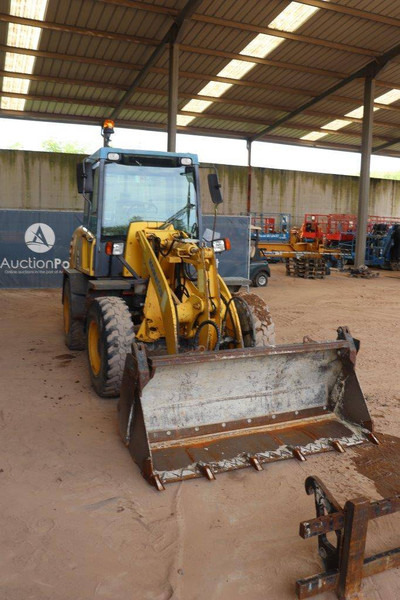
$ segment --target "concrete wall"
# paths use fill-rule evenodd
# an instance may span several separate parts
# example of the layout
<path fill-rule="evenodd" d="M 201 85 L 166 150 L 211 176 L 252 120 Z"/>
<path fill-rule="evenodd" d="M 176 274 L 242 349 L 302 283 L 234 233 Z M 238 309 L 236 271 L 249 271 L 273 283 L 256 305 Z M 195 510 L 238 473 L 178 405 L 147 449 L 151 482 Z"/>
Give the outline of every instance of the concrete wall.
<path fill-rule="evenodd" d="M 83 158 L 78 155 L 10 150 L 0 150 L 1 183 L 0 188 L 0 208 L 67 210 L 80 210 L 84 207 L 82 199 L 76 190 L 76 164 Z M 258 212 L 291 212 L 295 224 L 301 224 L 305 212 L 328 213 L 356 213 L 358 198 L 358 178 L 354 177 L 257 168 L 253 168 L 251 210 Z M 219 210 L 222 214 L 238 214 L 246 212 L 247 202 L 247 167 L 218 165 L 218 172 L 222 188 L 224 203 Z M 385 216 L 400 216 L 400 181 L 372 179 L 371 184 L 370 214 Z M 210 169 L 200 169 L 202 184 L 202 204 L 204 213 L 211 213 L 213 208 L 209 198 L 206 176 Z"/>
<path fill-rule="evenodd" d="M 344 213 L 357 214 L 359 178 L 341 175 L 321 174 L 273 169 L 252 168 L 251 210 L 255 212 L 279 212 L 290 213 L 293 218 L 293 224 L 301 224 L 305 213 Z M 239 214 L 246 211 L 248 171 L 247 167 L 227 166 L 217 166 L 224 199 L 220 212 L 227 214 Z M 371 179 L 370 202 L 369 214 L 384 216 L 400 216 L 400 181 L 384 179 Z M 202 169 L 201 176 L 203 181 L 202 194 L 206 213 L 213 209 L 207 193 L 206 173 L 210 170 Z"/>
<path fill-rule="evenodd" d="M 76 181 L 76 163 L 83 158 L 78 155 L 56 153 L 10 150 L 0 150 L 0 208 L 17 209 L 66 210 L 83 210 L 83 199 L 77 192 Z"/>

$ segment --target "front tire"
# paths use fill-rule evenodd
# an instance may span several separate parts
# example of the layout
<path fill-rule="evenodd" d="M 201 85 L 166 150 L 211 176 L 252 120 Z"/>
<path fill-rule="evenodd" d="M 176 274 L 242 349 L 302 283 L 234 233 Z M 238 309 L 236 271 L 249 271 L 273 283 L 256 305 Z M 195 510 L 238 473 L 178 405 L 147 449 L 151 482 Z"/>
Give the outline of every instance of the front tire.
<path fill-rule="evenodd" d="M 69 350 L 84 350 L 85 344 L 84 325 L 82 321 L 73 318 L 72 311 L 72 298 L 71 285 L 69 280 L 67 277 L 64 282 L 63 295 L 63 312 L 64 334 L 65 344 Z"/>
<path fill-rule="evenodd" d="M 263 347 L 275 345 L 275 331 L 273 321 L 267 305 L 261 297 L 254 293 L 241 293 L 234 296 L 235 300 L 235 304 L 238 314 L 241 326 L 244 344 L 245 347 Z"/>
<path fill-rule="evenodd" d="M 128 307 L 122 298 L 112 296 L 94 299 L 88 311 L 86 331 L 89 369 L 92 384 L 98 395 L 102 397 L 115 397 L 119 396 L 126 356 L 131 350 L 131 346 L 134 340 L 134 333 L 132 320 Z"/>

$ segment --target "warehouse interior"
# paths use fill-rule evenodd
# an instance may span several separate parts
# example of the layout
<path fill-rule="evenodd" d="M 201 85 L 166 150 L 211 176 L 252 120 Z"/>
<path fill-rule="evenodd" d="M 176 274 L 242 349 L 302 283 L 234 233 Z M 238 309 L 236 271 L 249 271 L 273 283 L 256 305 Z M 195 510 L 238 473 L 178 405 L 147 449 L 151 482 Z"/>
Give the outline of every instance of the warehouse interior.
<path fill-rule="evenodd" d="M 400 593 L 400 484 L 399 326 L 400 234 L 400 181 L 371 178 L 371 155 L 400 158 L 400 7 L 388 0 L 248 0 L 72 0 L 4 0 L 0 13 L 0 119 L 42 123 L 50 130 L 53 123 L 99 126 L 99 152 L 91 156 L 0 148 L 0 278 L 2 394 L 0 406 L 2 506 L 0 585 L 6 600 L 124 599 L 179 600 L 288 600 L 298 598 L 396 600 Z M 360 153 L 360 176 L 341 175 L 255 167 L 251 158 L 255 142 Z M 176 151 L 180 133 L 246 141 L 247 165 L 199 163 L 195 154 Z M 166 132 L 166 147 L 141 151 L 113 147 L 114 129 Z M 112 343 L 107 341 L 107 301 L 117 320 L 128 313 L 129 331 L 118 325 L 119 384 L 111 388 Z M 139 201 L 123 200 L 129 168 Z M 147 187 L 145 171 L 155 173 L 151 186 L 164 185 L 163 191 Z M 109 182 L 114 181 L 115 208 L 110 212 Z M 167 164 L 179 177 L 162 180 Z M 163 213 L 162 201 L 176 208 Z"/>

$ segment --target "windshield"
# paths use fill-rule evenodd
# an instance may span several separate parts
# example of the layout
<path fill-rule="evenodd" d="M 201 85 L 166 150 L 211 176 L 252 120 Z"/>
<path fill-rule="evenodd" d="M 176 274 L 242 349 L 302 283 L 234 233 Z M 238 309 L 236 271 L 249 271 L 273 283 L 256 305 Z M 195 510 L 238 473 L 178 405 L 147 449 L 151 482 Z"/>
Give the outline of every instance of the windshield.
<path fill-rule="evenodd" d="M 194 181 L 194 168 L 182 166 L 145 166 L 140 164 L 139 156 L 135 164 L 109 163 L 105 165 L 105 174 L 103 219 L 102 234 L 106 236 L 121 235 L 126 235 L 130 223 L 140 221 L 156 221 L 162 223 L 171 222 L 177 230 L 183 230 L 194 238 L 197 234 L 196 193 Z"/>

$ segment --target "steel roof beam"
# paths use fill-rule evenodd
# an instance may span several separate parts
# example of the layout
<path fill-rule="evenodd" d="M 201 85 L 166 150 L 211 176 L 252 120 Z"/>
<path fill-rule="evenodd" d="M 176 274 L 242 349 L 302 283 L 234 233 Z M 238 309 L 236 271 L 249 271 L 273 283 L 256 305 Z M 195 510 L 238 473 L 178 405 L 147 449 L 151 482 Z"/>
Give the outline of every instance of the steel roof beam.
<path fill-rule="evenodd" d="M 69 96 L 65 97 L 33 94 L 23 94 L 11 92 L 2 92 L 0 96 L 36 101 L 51 102 L 82 105 L 90 107 L 108 107 L 113 108 L 116 103 L 104 101 L 96 101 Z M 217 102 L 224 104 L 241 107 L 268 110 L 281 113 L 287 112 L 292 109 L 278 105 L 249 102 L 219 98 Z M 351 117 L 344 117 L 337 113 L 332 113 L 308 110 L 304 114 L 327 120 L 328 119 L 341 119 L 349 123 L 362 124 L 362 119 Z M 164 90 L 157 89 L 137 88 L 137 94 L 143 93 L 166 97 L 168 93 Z M 127 105 L 126 110 L 146 110 L 150 112 L 156 109 L 160 111 L 163 107 L 149 105 L 145 106 L 134 104 L 136 105 Z M 223 113 L 215 113 L 211 114 L 207 112 L 201 114 L 206 117 L 229 120 L 234 118 Z M 195 98 L 199 99 L 212 100 L 212 97 L 204 96 L 193 96 L 193 94 L 185 93 L 180 92 L 179 97 L 182 99 L 190 99 Z M 378 126 L 391 129 L 397 125 L 374 119 L 374 123 Z M 260 122 L 255 119 L 247 118 L 244 118 L 246 122 Z M 199 113 L 191 113 L 181 110 L 182 114 L 191 114 L 199 116 Z M 400 107 L 396 107 L 396 111 L 400 113 Z"/>
<path fill-rule="evenodd" d="M 225 59 L 231 59 L 258 64 L 270 66 L 324 76 L 326 77 L 339 78 L 346 76 L 343 72 L 333 71 L 313 67 L 309 67 L 294 63 L 290 63 L 266 58 L 260 58 L 248 56 L 242 54 L 206 48 L 196 47 L 190 45 L 182 44 L 181 47 L 182 51 L 203 55 L 219 57 Z M 214 79 L 213 75 L 210 79 Z"/>
<path fill-rule="evenodd" d="M 383 15 L 345 6 L 332 2 L 326 2 L 326 0 L 297 0 L 299 3 L 351 16 L 398 27 L 400 27 L 400 19 Z M 131 0 L 100 0 L 104 3 L 127 7 L 165 15 L 174 16 L 178 12 L 174 9 L 162 6 L 157 6 L 146 2 Z M 196 15 L 196 20 L 201 21 L 203 15 Z"/>
<path fill-rule="evenodd" d="M 381 152 L 381 151 L 386 149 L 390 147 L 400 143 L 400 138 L 393 139 L 393 140 L 380 145 L 373 148 L 372 152 L 375 153 Z"/>
<path fill-rule="evenodd" d="M 70 105 L 102 107 L 108 108 L 115 106 L 110 102 L 100 102 L 102 101 L 91 102 L 83 99 L 55 97 L 49 96 L 37 96 L 30 94 L 7 93 L 5 96 L 33 101 L 45 101 L 51 103 L 60 103 Z M 183 115 L 193 116 L 201 120 L 209 119 L 234 123 L 253 124 L 261 127 L 266 125 L 265 121 L 245 116 L 233 116 L 215 113 L 197 113 L 190 111 L 180 111 Z M 301 131 L 315 131 L 323 133 L 327 135 L 345 135 L 349 137 L 360 137 L 360 133 L 352 130 L 340 131 L 332 131 L 301 123 L 292 123 L 284 129 L 295 129 Z M 126 105 L 126 110 L 138 112 L 143 112 L 167 115 L 169 110 L 164 106 L 140 105 Z M 380 134 L 377 138 L 390 141 L 387 136 Z M 384 127 L 393 128 L 390 124 L 376 123 L 376 124 Z M 358 124 L 361 124 L 362 120 L 358 119 Z"/>
<path fill-rule="evenodd" d="M 118 61 L 78 55 L 65 54 L 38 50 L 27 49 L 20 47 L 11 47 L 0 43 L 0 51 L 8 52 L 64 61 L 79 62 L 85 64 L 94 64 L 105 67 L 139 71 L 142 69 L 143 65 Z M 247 80 L 238 80 L 227 78 L 223 78 L 209 74 L 184 71 L 180 71 L 181 77 L 203 80 L 212 80 L 232 83 L 239 86 L 254 87 L 258 85 L 264 86 L 269 84 L 260 84 Z M 298 70 L 312 74 L 322 75 L 334 78 L 345 78 L 349 74 L 304 67 L 300 65 L 278 61 L 268 61 L 271 65 L 292 70 Z M 269 85 L 269 89 L 282 89 L 290 93 L 301 94 L 305 96 L 315 96 L 315 93 L 309 90 L 303 90 L 296 88 L 285 88 L 281 86 L 278 88 L 273 88 L 273 85 Z M 377 81 L 375 86 L 391 89 L 396 88 L 400 88 L 400 82 L 395 83 L 385 80 Z M 168 69 L 160 67 L 153 67 L 149 70 L 155 73 L 164 74 L 168 74 Z M 214 99 L 215 103 L 222 99 Z M 71 80 L 71 85 L 73 84 L 73 80 Z"/>
<path fill-rule="evenodd" d="M 356 54 L 372 58 L 375 54 L 373 50 L 350 45 L 312 37 L 290 32 L 283 31 L 275 29 L 243 24 L 238 22 L 201 15 L 195 15 L 192 20 L 198 20 L 213 25 L 218 25 L 256 33 L 261 33 L 281 38 L 304 43 L 334 49 L 352 54 Z M 32 19 L 16 16 L 4 13 L 0 13 L 0 21 L 8 22 L 62 32 L 91 36 L 154 46 L 158 45 L 159 41 L 141 36 L 136 36 L 80 27 L 52 22 Z M 190 8 L 195 4 L 197 0 L 188 1 Z"/>
<path fill-rule="evenodd" d="M 377 23 L 382 23 L 396 27 L 400 27 L 400 19 L 366 11 L 341 5 L 331 2 L 327 2 L 323 0 L 296 0 L 302 4 L 303 4 L 346 15 L 371 21 Z"/>
<path fill-rule="evenodd" d="M 51 75 L 39 75 L 24 73 L 4 71 L 0 71 L 0 77 L 14 77 L 20 79 L 28 79 L 45 83 L 56 83 L 58 84 L 77 85 L 81 87 L 92 87 L 100 89 L 108 89 L 125 92 L 127 89 L 127 85 L 116 84 L 111 82 L 107 83 L 103 81 L 92 81 L 85 79 L 76 79 L 72 80 L 64 77 L 55 77 Z M 180 98 L 207 100 L 216 104 L 230 104 L 236 106 L 245 106 L 257 108 L 276 110 L 286 114 L 293 109 L 281 105 L 271 104 L 262 104 L 258 102 L 242 101 L 227 97 L 215 98 L 212 96 L 205 96 L 197 94 L 191 94 L 180 92 Z M 277 91 L 294 96 L 314 97 L 314 92 L 310 90 L 304 90 L 296 88 L 290 88 L 268 84 L 238 81 L 237 84 L 258 89 L 263 89 L 269 91 Z M 342 96 L 332 95 L 333 101 L 355 106 L 359 106 L 362 100 L 348 96 Z M 167 96 L 166 90 L 142 87 L 138 87 L 135 91 L 139 94 L 151 94 L 157 96 Z M 400 112 L 400 107 L 375 102 L 374 107 L 393 112 Z M 182 70 L 180 75 L 204 80 L 208 75 L 188 73 Z M 321 116 L 327 115 L 329 117 L 347 119 L 339 114 L 326 113 L 320 112 Z M 165 69 L 154 68 L 153 71 L 167 74 L 169 70 Z M 231 79 L 221 77 L 218 80 L 229 82 L 236 81 Z M 0 91 L 0 96 L 11 95 Z M 305 110 L 304 114 L 312 114 L 311 111 Z"/>
<path fill-rule="evenodd" d="M 400 44 L 398 44 L 382 55 L 378 56 L 364 67 L 358 70 L 340 82 L 329 88 L 320 94 L 277 121 L 264 130 L 249 137 L 249 140 L 253 141 L 269 133 L 286 122 L 310 108 L 322 100 L 333 94 L 346 85 L 359 78 L 369 76 L 376 76 L 386 65 L 391 59 L 400 54 Z"/>
<path fill-rule="evenodd" d="M 181 49 L 188 52 L 224 58 L 230 58 L 269 66 L 318 75 L 331 78 L 343 78 L 347 76 L 345 72 L 334 71 L 312 67 L 281 61 L 251 57 L 247 57 L 243 55 L 234 53 L 227 53 L 220 51 L 193 47 L 182 44 Z M 118 61 L 112 61 L 105 59 L 97 59 L 93 57 L 80 56 L 20 48 L 4 45 L 0 45 L 0 49 L 9 52 L 59 60 L 67 60 L 80 62 L 90 64 L 97 64 L 103 66 L 108 66 L 132 70 L 140 70 L 143 65 L 135 65 L 132 68 L 129 64 Z M 205 76 L 211 79 L 217 79 L 213 74 Z"/>
<path fill-rule="evenodd" d="M 197 22 L 231 28 L 254 33 L 260 33 L 291 40 L 335 49 L 350 53 L 364 55 L 372 57 L 375 54 L 372 50 L 355 46 L 308 36 L 297 33 L 285 31 L 267 27 L 263 27 L 241 22 L 215 17 L 205 14 L 195 14 L 192 20 Z M 168 9 L 160 6 L 158 11 L 154 6 L 143 2 L 136 2 L 128 0 L 100 0 L 105 3 L 136 9 L 154 12 L 171 16 L 179 12 L 173 9 Z"/>
<path fill-rule="evenodd" d="M 101 38 L 138 44 L 153 46 L 157 45 L 159 41 L 141 36 L 136 36 L 111 32 L 109 32 L 102 30 L 91 29 L 45 21 L 20 17 L 4 13 L 0 13 L 0 22 L 13 23 L 21 25 L 25 25 L 42 29 L 88 36 L 94 38 Z"/>
<path fill-rule="evenodd" d="M 98 125 L 98 117 L 77 116 L 73 114 L 67 114 L 63 115 L 57 114 L 52 115 L 50 114 L 31 111 L 27 112 L 8 110 L 1 110 L 1 117 L 6 118 L 48 121 L 83 124 L 93 124 Z M 298 146 L 323 148 L 341 150 L 355 152 L 359 152 L 359 145 L 355 145 L 331 142 L 313 142 L 275 135 L 276 136 L 269 136 L 267 141 L 282 144 Z M 216 130 L 208 128 L 200 128 L 191 126 L 181 127 L 178 126 L 178 132 L 183 134 L 200 135 L 213 135 L 216 137 L 222 137 L 242 140 L 246 140 L 246 132 L 232 132 L 224 130 Z M 119 126 L 125 128 L 136 128 L 142 130 L 165 131 L 165 123 L 143 123 L 143 121 L 134 121 L 120 120 Z M 385 154 L 396 157 L 400 157 L 400 151 L 394 150 Z M 399 139 L 396 143 L 400 143 Z"/>
<path fill-rule="evenodd" d="M 140 85 L 150 70 L 164 51 L 166 44 L 170 42 L 179 42 L 182 34 L 182 28 L 187 21 L 190 20 L 195 11 L 201 4 L 202 0 L 187 0 L 185 6 L 176 18 L 175 22 L 171 26 L 162 40 L 155 49 L 133 82 L 115 108 L 112 113 L 111 118 L 116 119 L 121 111 L 135 92 L 136 88 Z"/>

